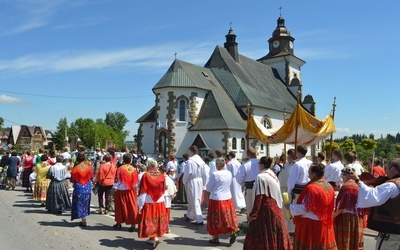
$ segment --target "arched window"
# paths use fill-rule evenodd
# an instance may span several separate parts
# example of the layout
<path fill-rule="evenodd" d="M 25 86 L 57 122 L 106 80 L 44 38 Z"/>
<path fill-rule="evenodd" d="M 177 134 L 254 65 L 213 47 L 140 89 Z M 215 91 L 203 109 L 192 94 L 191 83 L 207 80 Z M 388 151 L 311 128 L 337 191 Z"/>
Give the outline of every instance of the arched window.
<path fill-rule="evenodd" d="M 237 148 L 237 139 L 234 137 L 232 140 L 232 150 L 236 150 Z"/>
<path fill-rule="evenodd" d="M 179 121 L 186 121 L 186 101 L 184 100 L 180 100 L 179 103 Z"/>
<path fill-rule="evenodd" d="M 265 150 L 264 149 L 264 144 L 261 144 L 261 151 Z"/>
<path fill-rule="evenodd" d="M 241 149 L 244 150 L 245 148 L 245 140 L 243 137 L 241 140 Z"/>
<path fill-rule="evenodd" d="M 263 126 L 268 129 L 271 128 L 272 128 L 271 121 L 269 117 L 268 116 L 264 116 L 262 122 Z"/>

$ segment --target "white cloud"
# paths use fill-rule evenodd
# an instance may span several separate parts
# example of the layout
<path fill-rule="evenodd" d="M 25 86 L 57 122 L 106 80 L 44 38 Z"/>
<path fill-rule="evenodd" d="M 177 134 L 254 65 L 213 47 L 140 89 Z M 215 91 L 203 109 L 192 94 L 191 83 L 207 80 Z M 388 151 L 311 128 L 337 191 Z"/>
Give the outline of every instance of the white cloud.
<path fill-rule="evenodd" d="M 3 15 L 2 22 L 0 25 L 1 35 L 12 35 L 22 33 L 48 25 L 56 15 L 56 13 L 65 9 L 66 8 L 76 8 L 85 5 L 102 3 L 99 1 L 76 0 L 72 1 L 64 0 L 15 0 L 9 1 L 0 2 L 0 9 L 7 9 L 7 16 Z"/>
<path fill-rule="evenodd" d="M 129 67 L 164 68 L 170 65 L 174 58 L 174 53 L 177 52 L 177 57 L 182 60 L 201 65 L 205 64 L 210 54 L 210 44 L 202 44 L 194 45 L 188 44 L 184 45 L 180 44 L 167 44 L 163 45 L 158 45 L 134 48 L 104 51 L 57 52 L 50 54 L 37 54 L 29 55 L 14 59 L 0 61 L 0 71 L 19 73 L 39 72 L 43 71 L 60 72 L 84 70 L 97 69 L 102 69 L 116 67 Z"/>
<path fill-rule="evenodd" d="M 9 19 L 6 19 L 7 23 L 3 23 L 3 27 L 4 33 L 3 31 L 2 35 L 9 35 L 16 34 L 39 28 L 46 25 L 50 22 L 51 18 L 57 10 L 61 8 L 61 6 L 65 4 L 66 0 L 54 0 L 50 1 L 44 0 L 17 0 L 1 4 L 5 8 L 8 8 L 11 14 L 12 15 L 8 15 Z M 7 29 L 4 28 L 7 25 Z"/>
<path fill-rule="evenodd" d="M 381 136 L 386 137 L 388 133 L 389 134 L 393 135 L 393 136 L 400 132 L 400 131 L 390 130 L 392 131 L 387 131 L 381 130 L 383 131 L 378 130 L 368 131 L 358 130 L 352 131 L 351 129 L 347 128 L 336 128 L 336 131 L 333 136 L 335 140 L 336 139 L 342 138 L 345 136 L 351 136 L 355 134 L 365 134 L 366 136 L 370 136 L 368 135 L 373 134 L 375 139 L 379 139 Z"/>
<path fill-rule="evenodd" d="M 5 95 L 0 95 L 0 103 L 11 103 L 22 102 L 22 100 L 20 99 Z"/>

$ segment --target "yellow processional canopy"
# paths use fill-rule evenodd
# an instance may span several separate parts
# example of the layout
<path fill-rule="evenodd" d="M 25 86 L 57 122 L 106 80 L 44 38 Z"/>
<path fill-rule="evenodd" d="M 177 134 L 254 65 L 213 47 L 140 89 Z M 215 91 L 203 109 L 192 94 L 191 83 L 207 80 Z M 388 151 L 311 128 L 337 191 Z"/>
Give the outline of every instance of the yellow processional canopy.
<path fill-rule="evenodd" d="M 296 108 L 288 120 L 279 128 L 266 129 L 266 128 L 252 116 L 249 118 L 246 131 L 248 136 L 252 136 L 259 140 L 260 140 L 267 144 L 276 144 L 280 143 L 293 144 L 298 144 L 306 146 L 314 144 L 326 138 L 331 133 L 335 132 L 334 118 L 329 113 L 323 120 L 319 120 L 308 112 L 299 104 L 297 104 Z"/>

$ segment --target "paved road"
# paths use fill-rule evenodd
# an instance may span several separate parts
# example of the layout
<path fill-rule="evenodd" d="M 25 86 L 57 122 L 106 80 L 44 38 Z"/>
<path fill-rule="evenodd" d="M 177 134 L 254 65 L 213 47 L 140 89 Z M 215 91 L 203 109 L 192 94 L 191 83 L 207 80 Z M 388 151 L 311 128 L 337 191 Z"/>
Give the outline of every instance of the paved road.
<path fill-rule="evenodd" d="M 0 249 L 104 249 L 116 248 L 121 249 L 152 249 L 145 243 L 145 239 L 138 239 L 136 232 L 129 234 L 127 225 L 121 230 L 116 230 L 112 228 L 114 221 L 113 216 L 103 215 L 92 213 L 88 218 L 88 227 L 84 228 L 78 227 L 79 220 L 71 221 L 69 212 L 59 215 L 53 215 L 49 214 L 37 203 L 33 201 L 30 193 L 25 193 L 21 187 L 17 187 L 15 191 L 10 191 L 0 190 L 0 211 L 2 212 L 0 218 Z M 244 235 L 240 235 L 235 245 L 229 246 L 229 235 L 225 235 L 220 238 L 221 244 L 217 246 L 211 246 L 208 242 L 209 236 L 206 231 L 206 226 L 194 226 L 182 219 L 184 213 L 186 208 L 183 206 L 174 206 L 171 212 L 171 233 L 165 235 L 161 240 L 161 244 L 156 248 L 164 250 L 175 249 L 182 247 L 185 249 L 204 249 L 208 250 L 221 249 L 230 249 L 234 250 L 243 248 Z M 365 239 L 366 245 L 365 249 L 374 249 L 374 238 L 366 235 Z M 239 215 L 239 222 L 245 221 L 245 215 Z M 97 204 L 97 197 L 94 197 L 93 204 Z M 97 211 L 93 205 L 94 211 Z"/>

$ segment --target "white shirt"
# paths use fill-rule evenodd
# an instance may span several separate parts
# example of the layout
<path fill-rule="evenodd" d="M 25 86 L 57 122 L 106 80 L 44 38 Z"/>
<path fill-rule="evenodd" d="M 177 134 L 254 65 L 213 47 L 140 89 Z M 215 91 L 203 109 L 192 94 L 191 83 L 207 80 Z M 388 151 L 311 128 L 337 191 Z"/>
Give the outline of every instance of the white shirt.
<path fill-rule="evenodd" d="M 232 175 L 228 170 L 224 169 L 215 172 L 211 174 L 209 181 L 206 187 L 206 191 L 210 192 L 210 196 L 209 198 L 213 200 L 227 200 L 232 198 L 230 187 L 232 180 Z"/>
<path fill-rule="evenodd" d="M 382 184 L 375 187 L 369 187 L 362 182 L 359 186 L 359 191 L 357 207 L 360 208 L 365 208 L 379 206 L 387 202 L 390 198 L 394 198 L 400 195 L 400 190 L 395 183 L 391 182 L 386 182 Z"/>
<path fill-rule="evenodd" d="M 338 161 L 328 164 L 325 169 L 324 174 L 325 179 L 329 182 L 337 182 L 341 180 L 341 171 L 344 167 L 342 163 L 339 161 Z"/>
<path fill-rule="evenodd" d="M 312 162 L 304 157 L 303 157 L 293 164 L 293 165 L 290 171 L 288 180 L 287 181 L 287 191 L 290 195 L 292 191 L 296 183 L 297 184 L 302 185 L 306 185 L 309 181 L 308 172 Z"/>
<path fill-rule="evenodd" d="M 238 170 L 239 169 L 241 164 L 240 163 L 236 158 L 234 158 L 225 166 L 227 166 L 227 170 L 228 170 L 232 173 L 232 177 L 235 178 L 236 178 L 236 177 Z"/>
<path fill-rule="evenodd" d="M 358 161 L 356 161 L 352 163 L 353 167 L 355 168 L 356 172 L 357 175 L 361 175 L 364 171 L 364 169 L 360 162 Z"/>
<path fill-rule="evenodd" d="M 278 174 L 282 169 L 282 166 L 278 164 L 275 164 L 272 170 L 273 170 L 273 171 L 277 176 Z"/>
<path fill-rule="evenodd" d="M 173 180 L 170 177 L 166 176 L 165 175 L 166 183 L 166 189 L 164 194 L 165 200 L 165 207 L 167 208 L 171 208 L 172 199 L 175 194 L 177 191 L 176 187 Z"/>
<path fill-rule="evenodd" d="M 181 163 L 180 168 L 179 175 L 178 173 L 177 179 L 178 179 L 184 174 L 184 170 L 187 163 L 187 161 L 185 161 Z"/>
<path fill-rule="evenodd" d="M 294 164 L 294 162 L 291 163 L 287 162 L 284 165 L 284 166 L 280 172 L 278 178 L 279 179 L 282 192 L 284 191 L 285 193 L 287 190 L 287 183 L 289 176 L 290 171 L 292 167 Z"/>
<path fill-rule="evenodd" d="M 319 220 L 319 218 L 313 213 L 309 211 L 306 211 L 305 206 L 304 204 L 291 204 L 290 207 L 290 211 L 292 216 L 298 216 L 300 215 L 301 217 L 308 218 L 314 220 Z"/>
<path fill-rule="evenodd" d="M 208 164 L 210 168 L 210 176 L 211 174 L 212 173 L 214 172 L 217 171 L 215 163 L 215 159 L 213 159 L 213 160 L 208 163 L 210 164 Z"/>
<path fill-rule="evenodd" d="M 203 190 L 206 190 L 206 186 L 209 181 L 211 171 L 210 173 L 210 167 L 206 164 L 204 164 L 204 169 L 203 184 Z"/>
<path fill-rule="evenodd" d="M 179 170 L 177 169 L 178 167 L 178 163 L 175 161 L 170 161 L 168 162 L 166 168 L 167 166 L 167 171 L 171 171 L 169 170 L 174 169 L 175 171 Z"/>
<path fill-rule="evenodd" d="M 189 180 L 193 180 L 197 178 L 202 178 L 204 183 L 207 179 L 207 176 L 204 175 L 208 174 L 205 170 L 205 165 L 206 165 L 199 155 L 194 155 L 188 160 L 184 170 L 183 183 L 187 184 Z"/>
<path fill-rule="evenodd" d="M 239 184 L 243 184 L 244 182 L 248 182 L 255 181 L 257 177 L 257 176 L 260 172 L 260 171 L 257 158 L 252 158 L 240 166 L 238 171 L 236 175 L 236 179 Z"/>
<path fill-rule="evenodd" d="M 63 152 L 61 155 L 63 156 L 63 160 L 67 160 L 71 158 L 71 155 L 67 152 Z"/>

